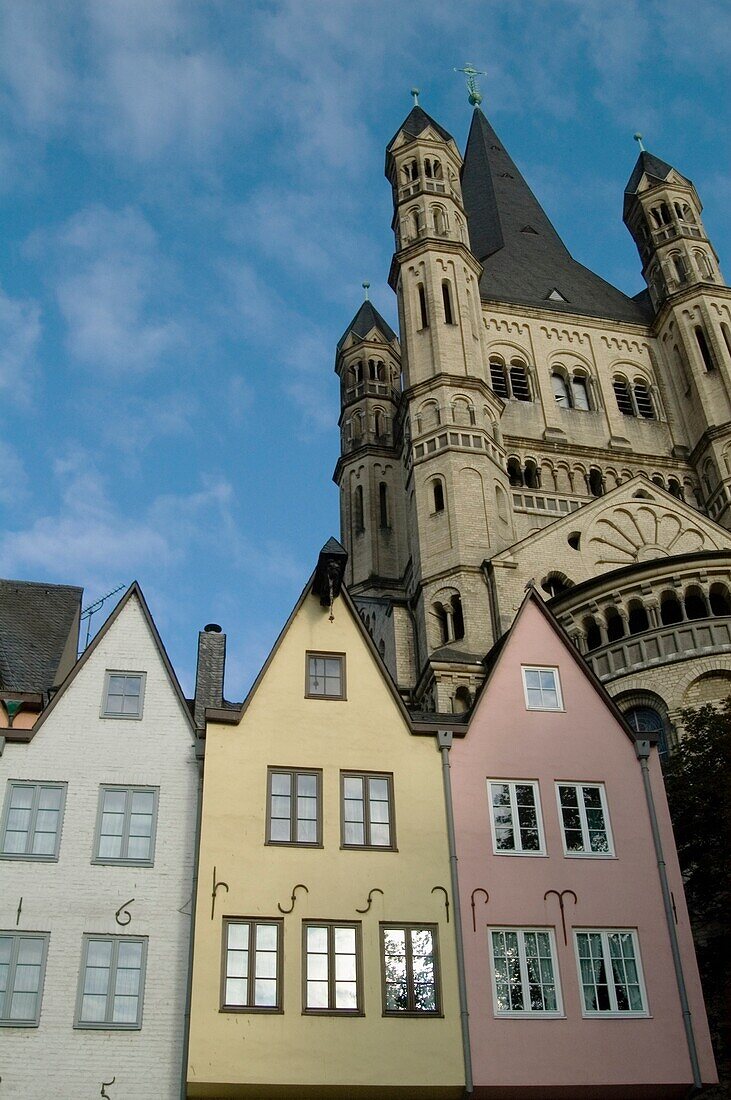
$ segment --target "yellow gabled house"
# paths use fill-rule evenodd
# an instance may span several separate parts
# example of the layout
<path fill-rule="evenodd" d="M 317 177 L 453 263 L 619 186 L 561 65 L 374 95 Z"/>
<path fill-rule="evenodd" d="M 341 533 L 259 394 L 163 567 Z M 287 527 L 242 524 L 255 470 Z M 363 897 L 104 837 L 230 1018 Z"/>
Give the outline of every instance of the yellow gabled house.
<path fill-rule="evenodd" d="M 465 1085 L 450 868 L 441 761 L 434 728 L 415 728 L 356 610 L 341 584 L 345 553 L 332 539 L 242 707 L 208 709 L 188 1056 L 189 1097 L 341 1097 L 458 1097 Z"/>

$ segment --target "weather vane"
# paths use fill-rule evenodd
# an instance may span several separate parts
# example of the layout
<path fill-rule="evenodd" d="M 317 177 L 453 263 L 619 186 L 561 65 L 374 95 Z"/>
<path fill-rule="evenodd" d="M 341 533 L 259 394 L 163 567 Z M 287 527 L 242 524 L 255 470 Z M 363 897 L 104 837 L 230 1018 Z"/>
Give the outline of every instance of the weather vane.
<path fill-rule="evenodd" d="M 636 132 L 633 136 L 635 141 L 638 143 L 640 150 L 644 152 L 645 148 L 643 142 L 643 136 L 640 132 Z"/>
<path fill-rule="evenodd" d="M 463 68 L 455 68 L 454 71 L 465 74 L 467 78 L 467 86 L 469 94 L 468 100 L 472 106 L 479 106 L 482 101 L 482 96 L 480 92 L 476 78 L 479 75 L 487 75 L 486 71 L 477 70 L 471 63 L 467 62 Z"/>
<path fill-rule="evenodd" d="M 365 281 L 361 284 L 365 294 L 365 300 L 368 301 L 369 299 L 369 294 L 370 282 Z"/>

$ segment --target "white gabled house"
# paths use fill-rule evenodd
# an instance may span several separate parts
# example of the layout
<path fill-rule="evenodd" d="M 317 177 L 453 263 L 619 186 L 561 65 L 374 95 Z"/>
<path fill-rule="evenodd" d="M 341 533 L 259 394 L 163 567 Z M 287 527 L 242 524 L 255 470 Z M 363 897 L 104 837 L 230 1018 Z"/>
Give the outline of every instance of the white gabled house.
<path fill-rule="evenodd" d="M 165 1100 L 180 1097 L 199 784 L 194 721 L 138 584 L 134 583 L 30 729 L 7 730 L 0 760 L 0 1030 L 2 1094 L 27 1100 L 104 1095 Z"/>

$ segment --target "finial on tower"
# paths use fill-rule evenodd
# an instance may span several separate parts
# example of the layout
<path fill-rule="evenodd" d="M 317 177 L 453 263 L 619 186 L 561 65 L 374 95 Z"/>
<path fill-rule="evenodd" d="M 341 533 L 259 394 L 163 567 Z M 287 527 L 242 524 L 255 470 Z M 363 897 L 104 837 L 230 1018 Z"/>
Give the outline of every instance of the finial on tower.
<path fill-rule="evenodd" d="M 467 62 L 463 68 L 455 68 L 454 71 L 465 74 L 467 78 L 467 86 L 469 94 L 468 98 L 471 105 L 476 107 L 481 104 L 482 98 L 476 78 L 477 75 L 487 75 L 486 71 L 477 70 L 471 63 Z"/>
<path fill-rule="evenodd" d="M 362 283 L 362 287 L 364 291 L 365 297 L 365 301 L 369 301 L 369 293 L 370 283 L 366 281 Z"/>
<path fill-rule="evenodd" d="M 415 106 L 419 106 L 418 99 L 421 90 L 415 87 L 412 87 L 409 94 L 413 97 Z"/>
<path fill-rule="evenodd" d="M 640 132 L 636 132 L 633 136 L 634 136 L 634 140 L 639 144 L 640 151 L 646 151 L 643 142 L 643 136 Z"/>

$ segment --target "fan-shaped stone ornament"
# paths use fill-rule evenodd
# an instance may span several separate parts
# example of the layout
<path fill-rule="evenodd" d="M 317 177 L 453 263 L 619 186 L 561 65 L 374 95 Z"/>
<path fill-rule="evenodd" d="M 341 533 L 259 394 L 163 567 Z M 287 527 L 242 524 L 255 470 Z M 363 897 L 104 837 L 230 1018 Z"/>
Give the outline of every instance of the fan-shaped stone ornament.
<path fill-rule="evenodd" d="M 663 504 L 644 502 L 640 504 L 609 508 L 598 517 L 588 535 L 587 546 L 595 558 L 596 566 L 600 570 L 620 568 L 631 564 L 669 556 L 683 555 L 707 549 L 714 550 L 719 546 L 707 533 L 683 516 L 670 510 Z"/>

